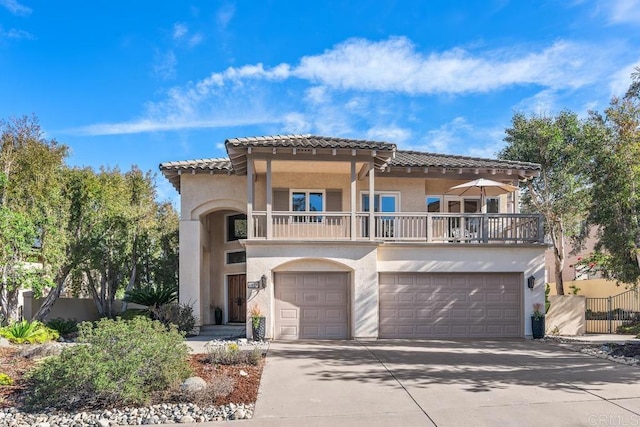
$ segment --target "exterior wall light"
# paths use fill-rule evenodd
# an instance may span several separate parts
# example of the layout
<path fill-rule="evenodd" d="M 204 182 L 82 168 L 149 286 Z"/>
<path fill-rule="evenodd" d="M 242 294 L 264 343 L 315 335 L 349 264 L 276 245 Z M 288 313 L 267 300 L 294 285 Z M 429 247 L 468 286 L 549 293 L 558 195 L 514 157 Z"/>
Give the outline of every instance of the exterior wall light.
<path fill-rule="evenodd" d="M 530 290 L 534 290 L 533 289 L 535 285 L 535 278 L 532 274 L 527 280 L 527 285 Z"/>
<path fill-rule="evenodd" d="M 266 275 L 262 275 L 260 281 L 260 285 L 262 289 L 265 289 L 267 284 L 267 277 Z"/>

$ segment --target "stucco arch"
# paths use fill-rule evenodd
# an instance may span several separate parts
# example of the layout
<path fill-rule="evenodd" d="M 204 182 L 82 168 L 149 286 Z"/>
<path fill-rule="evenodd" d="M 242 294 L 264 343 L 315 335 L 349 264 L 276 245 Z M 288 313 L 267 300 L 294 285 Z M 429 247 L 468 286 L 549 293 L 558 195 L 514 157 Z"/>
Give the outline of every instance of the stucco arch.
<path fill-rule="evenodd" d="M 337 261 L 324 258 L 314 258 L 306 257 L 285 262 L 271 269 L 274 273 L 281 272 L 298 272 L 311 271 L 318 272 L 316 271 L 337 272 L 353 272 L 353 268 Z"/>
<path fill-rule="evenodd" d="M 210 200 L 203 203 L 194 208 L 191 212 L 190 215 L 191 220 L 197 220 L 203 217 L 212 212 L 222 210 L 232 210 L 240 212 L 245 213 L 247 205 L 239 201 L 231 199 L 217 199 L 215 200 Z"/>

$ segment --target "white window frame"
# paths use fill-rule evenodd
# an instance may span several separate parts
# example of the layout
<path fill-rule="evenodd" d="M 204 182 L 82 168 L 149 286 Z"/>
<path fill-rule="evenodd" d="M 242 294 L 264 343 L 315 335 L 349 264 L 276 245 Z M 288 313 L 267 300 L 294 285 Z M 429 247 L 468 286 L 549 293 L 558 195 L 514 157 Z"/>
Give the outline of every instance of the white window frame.
<path fill-rule="evenodd" d="M 428 199 L 430 198 L 434 198 L 439 200 L 440 206 L 440 211 L 438 212 L 430 212 L 433 213 L 443 213 L 444 211 L 444 197 L 441 195 L 431 195 L 427 194 L 426 196 L 425 194 L 425 209 L 428 213 Z"/>
<path fill-rule="evenodd" d="M 297 212 L 311 213 L 318 212 L 326 212 L 326 189 L 290 189 L 289 194 L 289 211 L 293 213 L 293 200 L 292 202 L 293 193 L 305 193 L 306 197 L 306 202 L 305 211 L 294 211 Z M 309 193 L 322 193 L 322 202 L 323 206 L 321 211 L 309 211 L 309 198 L 310 200 Z"/>
<path fill-rule="evenodd" d="M 485 204 L 487 205 L 487 209 L 488 207 L 488 203 L 486 203 L 490 200 L 496 200 L 498 205 L 498 212 L 496 213 L 501 213 L 501 205 L 500 201 L 501 199 L 498 195 L 497 197 L 491 196 L 493 197 L 486 197 L 485 200 Z M 487 210 L 488 212 L 488 208 Z"/>
<path fill-rule="evenodd" d="M 442 212 L 451 213 L 456 213 L 463 214 L 464 204 L 464 200 L 477 200 L 480 205 L 480 203 L 481 197 L 459 196 L 453 196 L 445 195 L 442 202 L 446 209 L 446 210 Z M 460 203 L 460 211 L 456 212 L 449 212 L 449 201 L 456 201 Z M 480 210 L 482 209 L 481 205 Z"/>
<path fill-rule="evenodd" d="M 374 200 L 376 195 L 381 196 L 394 196 L 396 200 L 396 209 L 395 213 L 400 213 L 402 212 L 400 208 L 401 206 L 401 191 L 386 191 L 374 191 Z M 359 199 L 360 207 L 360 212 L 364 212 L 364 203 L 363 196 L 369 196 L 370 191 L 362 190 L 360 192 L 360 201 Z M 375 207 L 374 210 L 375 213 Z M 371 201 L 370 204 L 371 206 Z M 377 212 L 380 213 L 382 212 Z"/>

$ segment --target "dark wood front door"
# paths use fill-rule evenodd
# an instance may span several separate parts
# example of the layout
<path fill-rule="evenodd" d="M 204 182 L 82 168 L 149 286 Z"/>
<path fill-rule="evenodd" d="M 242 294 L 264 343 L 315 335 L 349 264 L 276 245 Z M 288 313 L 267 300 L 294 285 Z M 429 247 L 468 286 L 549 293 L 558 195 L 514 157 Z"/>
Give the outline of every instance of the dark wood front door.
<path fill-rule="evenodd" d="M 239 274 L 237 275 L 232 275 L 228 276 L 228 298 L 229 322 L 246 322 L 246 274 Z"/>

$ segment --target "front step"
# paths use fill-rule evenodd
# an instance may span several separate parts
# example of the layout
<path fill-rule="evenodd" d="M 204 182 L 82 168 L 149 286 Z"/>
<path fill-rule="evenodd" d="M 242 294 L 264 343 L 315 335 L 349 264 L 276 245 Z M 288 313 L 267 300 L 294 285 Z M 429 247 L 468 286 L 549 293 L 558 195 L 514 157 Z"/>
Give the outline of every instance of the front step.
<path fill-rule="evenodd" d="M 246 326 L 243 324 L 229 324 L 225 325 L 204 325 L 200 327 L 200 331 L 199 336 L 204 337 L 210 338 L 211 340 L 218 339 L 218 340 L 231 339 L 246 338 Z"/>

